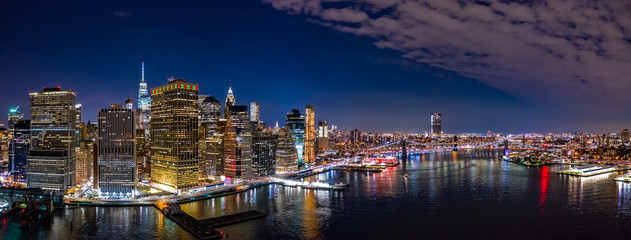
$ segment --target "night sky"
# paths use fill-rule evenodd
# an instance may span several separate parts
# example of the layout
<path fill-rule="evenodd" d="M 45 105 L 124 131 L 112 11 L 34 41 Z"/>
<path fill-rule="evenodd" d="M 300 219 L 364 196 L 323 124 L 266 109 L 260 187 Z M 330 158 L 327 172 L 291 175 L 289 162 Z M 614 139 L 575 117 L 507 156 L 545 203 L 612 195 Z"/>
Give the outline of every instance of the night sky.
<path fill-rule="evenodd" d="M 443 132 L 453 133 L 490 131 L 508 133 L 537 132 L 618 132 L 631 126 L 631 2 L 615 0 L 595 1 L 466 1 L 433 0 L 416 3 L 400 0 L 362 0 L 354 2 L 309 0 L 267 0 L 261 1 L 72 1 L 1 1 L 0 6 L 0 78 L 4 86 L 0 90 L 0 112 L 7 113 L 9 107 L 19 106 L 28 115 L 28 91 L 39 91 L 45 86 L 57 86 L 78 91 L 78 102 L 83 105 L 83 120 L 96 119 L 97 109 L 121 103 L 131 95 L 136 102 L 141 62 L 145 62 L 149 87 L 163 85 L 171 75 L 200 85 L 200 93 L 214 96 L 223 103 L 229 86 L 233 88 L 238 106 L 254 101 L 261 102 L 261 119 L 271 125 L 278 120 L 283 126 L 285 114 L 295 107 L 303 111 L 306 104 L 315 105 L 316 118 L 347 129 L 355 127 L 371 131 L 428 132 L 431 112 L 443 112 Z"/>

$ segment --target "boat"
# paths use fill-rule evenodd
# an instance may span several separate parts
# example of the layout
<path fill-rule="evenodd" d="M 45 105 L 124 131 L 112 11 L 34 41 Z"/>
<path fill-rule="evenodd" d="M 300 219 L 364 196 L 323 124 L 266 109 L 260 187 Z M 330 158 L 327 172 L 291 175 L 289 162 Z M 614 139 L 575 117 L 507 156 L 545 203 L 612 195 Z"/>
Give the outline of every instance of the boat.
<path fill-rule="evenodd" d="M 621 176 L 614 179 L 614 181 L 627 182 L 631 182 L 631 173 L 627 173 L 622 175 Z"/>
<path fill-rule="evenodd" d="M 79 207 L 80 205 L 77 203 L 66 203 L 66 208 L 70 209 L 74 209 Z"/>

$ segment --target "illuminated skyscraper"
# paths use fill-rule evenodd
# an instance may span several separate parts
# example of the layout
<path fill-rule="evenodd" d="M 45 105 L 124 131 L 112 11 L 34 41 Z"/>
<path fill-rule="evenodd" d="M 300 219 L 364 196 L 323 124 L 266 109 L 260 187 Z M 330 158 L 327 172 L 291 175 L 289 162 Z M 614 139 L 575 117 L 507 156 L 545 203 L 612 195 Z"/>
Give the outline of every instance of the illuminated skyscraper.
<path fill-rule="evenodd" d="M 219 101 L 215 97 L 209 96 L 204 99 L 200 104 L 200 125 L 208 125 L 208 134 L 212 134 L 212 133 L 216 132 L 218 120 L 221 118 L 221 105 Z"/>
<path fill-rule="evenodd" d="M 8 130 L 11 131 L 13 130 L 13 126 L 17 121 L 22 120 L 23 120 L 24 116 L 19 110 L 19 106 L 14 108 L 9 109 L 8 118 Z"/>
<path fill-rule="evenodd" d="M 305 117 L 300 113 L 298 109 L 292 109 L 292 111 L 286 115 L 286 126 L 288 126 L 290 130 L 291 135 L 294 142 L 298 157 L 298 165 L 301 166 L 303 165 L 303 159 L 305 135 Z"/>
<path fill-rule="evenodd" d="M 296 171 L 298 168 L 298 155 L 293 138 L 290 132 L 291 131 L 289 127 L 286 126 L 281 128 L 274 128 L 274 131 L 277 131 L 277 143 L 275 156 L 276 160 L 275 174 L 279 174 L 292 171 Z"/>
<path fill-rule="evenodd" d="M 12 124 L 13 128 L 12 133 L 11 132 L 12 138 L 9 147 L 9 171 L 17 175 L 20 180 L 24 178 L 27 171 L 27 156 L 29 151 L 30 145 L 30 120 L 18 120 Z"/>
<path fill-rule="evenodd" d="M 151 97 L 148 92 L 147 82 L 145 81 L 144 74 L 144 62 L 142 62 L 141 67 L 141 80 L 139 84 L 138 104 L 138 108 L 142 110 L 142 128 L 148 130 L 149 128 L 151 112 Z"/>
<path fill-rule="evenodd" d="M 94 142 L 82 141 L 79 145 L 77 149 L 76 174 L 76 184 L 80 184 L 86 182 L 88 182 L 93 174 L 92 169 L 93 171 L 93 165 L 92 165 L 94 157 Z"/>
<path fill-rule="evenodd" d="M 305 163 L 309 166 L 315 164 L 315 134 L 316 136 L 314 105 L 307 105 L 305 112 L 305 148 L 304 159 Z"/>
<path fill-rule="evenodd" d="M 100 109 L 98 116 L 98 127 L 99 131 L 98 140 L 98 187 L 102 195 L 114 197 L 130 197 L 134 195 L 135 191 L 137 178 L 136 161 L 136 155 L 134 111 L 131 109 L 125 109 L 123 105 L 111 105 L 110 109 Z"/>
<path fill-rule="evenodd" d="M 621 141 L 623 145 L 628 146 L 629 146 L 630 142 L 631 135 L 628 129 L 624 129 L 621 133 Z"/>
<path fill-rule="evenodd" d="M 220 119 L 221 117 L 221 103 L 214 97 L 208 95 L 200 104 L 200 134 L 199 139 L 200 169 L 201 177 L 205 179 L 223 173 L 223 167 L 222 163 L 223 151 L 222 142 L 223 134 L 223 130 L 225 130 L 225 120 L 221 130 L 219 126 Z"/>
<path fill-rule="evenodd" d="M 75 111 L 76 97 L 76 92 L 61 90 L 60 86 L 52 88 L 45 88 L 40 92 L 30 92 L 30 99 L 31 129 L 31 148 L 28 155 L 27 164 L 27 179 L 29 187 L 40 188 L 51 190 L 64 190 L 75 185 L 75 166 L 76 156 L 75 154 L 77 126 L 76 122 L 77 116 Z"/>
<path fill-rule="evenodd" d="M 236 103 L 236 101 L 232 90 L 230 86 L 227 96 L 225 100 L 224 111 L 224 118 L 227 118 L 227 112 L 229 111 L 229 107 L 234 106 Z"/>
<path fill-rule="evenodd" d="M 328 143 L 328 123 L 325 121 L 320 121 L 319 120 L 318 125 L 317 144 L 318 152 L 325 152 L 323 151 L 329 150 Z"/>
<path fill-rule="evenodd" d="M 30 123 L 27 119 L 25 123 L 23 119 L 24 115 L 19 111 L 19 107 L 9 109 L 8 118 L 8 132 L 9 136 L 8 143 L 8 149 L 9 171 L 11 173 L 16 173 L 25 172 L 26 163 L 26 157 L 28 150 L 28 145 L 30 137 Z"/>
<path fill-rule="evenodd" d="M 235 143 L 235 149 L 234 158 L 226 158 L 224 168 L 224 174 L 231 177 L 240 178 L 248 178 L 252 177 L 252 132 L 250 128 L 248 112 L 247 106 L 234 105 L 230 107 L 227 113 L 229 114 L 230 122 L 235 135 L 234 139 Z"/>
<path fill-rule="evenodd" d="M 151 122 L 150 126 L 151 134 L 151 170 L 152 186 L 165 191 L 176 193 L 182 193 L 197 185 L 199 169 L 198 143 L 199 125 L 198 85 L 189 83 L 182 79 L 173 79 L 165 85 L 152 89 Z"/>
<path fill-rule="evenodd" d="M 253 132 L 252 150 L 252 163 L 253 175 L 256 177 L 260 177 L 267 176 L 275 174 L 276 160 L 277 139 L 277 135 L 272 134 L 272 131 L 267 129 L 261 129 Z"/>
<path fill-rule="evenodd" d="M 440 138 L 442 133 L 441 126 L 441 113 L 432 113 L 431 118 L 431 134 L 433 138 Z"/>
<path fill-rule="evenodd" d="M 252 122 L 256 122 L 256 123 L 260 122 L 260 115 L 259 111 L 260 105 L 258 102 L 251 102 L 250 105 L 250 121 Z"/>

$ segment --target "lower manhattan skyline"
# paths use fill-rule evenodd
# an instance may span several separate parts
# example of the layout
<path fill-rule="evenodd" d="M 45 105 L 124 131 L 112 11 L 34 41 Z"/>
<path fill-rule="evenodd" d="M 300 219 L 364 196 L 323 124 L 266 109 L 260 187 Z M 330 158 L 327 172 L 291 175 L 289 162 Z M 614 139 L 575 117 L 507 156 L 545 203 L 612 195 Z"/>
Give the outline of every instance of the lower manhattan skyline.
<path fill-rule="evenodd" d="M 201 93 L 223 99 L 228 87 L 232 87 L 243 102 L 258 101 L 266 112 L 260 116 L 265 123 L 279 121 L 290 109 L 309 104 L 318 106 L 320 116 L 346 129 L 358 128 L 378 132 L 429 132 L 428 114 L 441 111 L 445 116 L 445 132 L 465 132 L 616 132 L 627 127 L 629 100 L 625 90 L 629 88 L 625 76 L 624 65 L 631 62 L 623 53 L 631 48 L 627 31 L 615 31 L 630 18 L 615 11 L 608 13 L 617 20 L 603 23 L 606 27 L 592 31 L 594 23 L 582 24 L 570 14 L 557 16 L 570 26 L 550 25 L 543 29 L 537 26 L 504 24 L 504 19 L 495 26 L 480 24 L 480 28 L 514 28 L 519 40 L 510 40 L 505 32 L 487 30 L 499 39 L 507 38 L 493 50 L 488 43 L 477 47 L 461 45 L 461 40 L 483 41 L 484 30 L 467 32 L 458 29 L 472 25 L 472 20 L 449 28 L 434 30 L 439 26 L 428 23 L 424 32 L 437 38 L 454 38 L 444 45 L 418 35 L 404 44 L 418 46 L 428 53 L 415 61 L 416 50 L 405 50 L 374 38 L 380 34 L 370 27 L 378 26 L 377 16 L 344 19 L 335 15 L 348 10 L 334 11 L 326 3 L 316 12 L 299 0 L 296 11 L 284 6 L 282 1 L 266 1 L 238 6 L 222 3 L 206 3 L 194 9 L 176 4 L 164 3 L 143 4 L 139 2 L 106 5 L 78 3 L 57 9 L 52 2 L 33 5 L 10 1 L 4 9 L 2 30 L 7 38 L 2 39 L 1 69 L 4 80 L 12 83 L 12 87 L 2 89 L 2 110 L 17 106 L 25 110 L 28 103 L 24 93 L 13 89 L 36 91 L 44 87 L 59 86 L 77 91 L 78 102 L 86 108 L 82 121 L 95 120 L 97 110 L 131 95 L 136 103 L 138 82 L 140 78 L 139 63 L 145 61 L 148 87 L 163 85 L 170 76 L 198 82 L 206 91 Z M 513 4 L 521 17 L 553 7 L 524 6 Z M 403 3 L 386 7 L 395 13 L 405 13 Z M 590 13 L 588 4 L 575 7 L 576 11 Z M 551 52 L 534 56 L 535 46 Z M 484 5 L 469 4 L 462 9 L 485 8 Z M 525 29 L 540 29 L 535 35 L 526 35 Z M 393 42 L 398 35 L 393 33 L 382 37 Z M 355 26 L 356 22 L 366 27 L 348 29 L 341 26 Z M 402 14 L 392 22 L 404 21 L 406 16 Z M 380 6 L 362 2 L 376 11 Z M 476 16 L 481 18 L 486 13 L 481 9 Z M 110 83 L 99 87 L 93 83 Z M 466 60 L 469 66 L 456 62 Z M 546 39 L 549 34 L 558 37 Z M 109 91 L 107 86 L 117 86 Z"/>
<path fill-rule="evenodd" d="M 9 0 L 0 4 L 0 77 L 5 86 L 0 89 L 0 122 L 0 239 L 154 239 L 191 240 L 328 239 L 628 239 L 631 234 L 631 91 L 631 1 L 597 0 L 536 1 L 530 0 L 302 0 L 198 1 L 30 2 Z"/>

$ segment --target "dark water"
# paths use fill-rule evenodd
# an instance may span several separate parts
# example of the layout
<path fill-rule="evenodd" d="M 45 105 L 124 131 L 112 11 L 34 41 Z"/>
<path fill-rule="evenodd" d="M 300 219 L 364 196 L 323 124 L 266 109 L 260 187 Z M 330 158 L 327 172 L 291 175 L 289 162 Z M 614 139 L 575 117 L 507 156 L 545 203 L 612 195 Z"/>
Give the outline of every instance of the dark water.
<path fill-rule="evenodd" d="M 301 190 L 276 186 L 267 186 L 235 195 L 183 204 L 181 208 L 196 218 L 208 218 L 253 209 L 268 213 L 267 217 L 221 228 L 228 235 L 228 239 L 606 239 L 631 239 L 631 184 L 614 182 L 615 173 L 588 178 L 569 177 L 556 174 L 563 166 L 532 168 L 501 161 L 500 152 L 486 151 L 461 151 L 420 155 L 397 167 L 380 173 L 350 173 L 333 171 L 314 176 L 309 179 L 349 183 L 351 187 L 341 192 L 314 190 Z M 190 234 L 163 216 L 152 207 L 86 207 L 58 212 L 52 220 L 34 233 L 24 234 L 15 226 L 1 225 L 0 239 L 194 239 Z"/>

